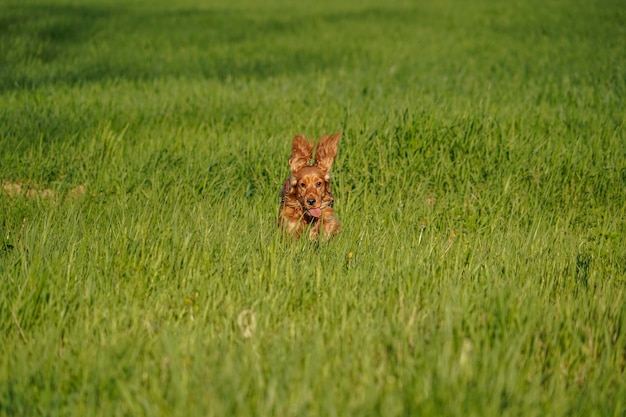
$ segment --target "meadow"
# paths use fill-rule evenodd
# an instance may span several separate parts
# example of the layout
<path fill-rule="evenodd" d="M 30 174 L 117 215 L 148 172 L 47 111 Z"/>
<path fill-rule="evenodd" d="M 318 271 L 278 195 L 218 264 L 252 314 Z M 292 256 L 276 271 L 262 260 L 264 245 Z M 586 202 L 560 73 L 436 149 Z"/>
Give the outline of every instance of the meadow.
<path fill-rule="evenodd" d="M 409 1 L 324 0 L 310 4 L 280 0 L 154 0 L 2 0 L 0 10 L 0 416 L 626 416 L 626 10 L 620 0 Z M 342 130 L 343 134 L 333 169 L 333 191 L 343 232 L 329 243 L 285 239 L 276 228 L 278 193 L 287 175 L 291 140 L 298 132 L 312 138 Z"/>

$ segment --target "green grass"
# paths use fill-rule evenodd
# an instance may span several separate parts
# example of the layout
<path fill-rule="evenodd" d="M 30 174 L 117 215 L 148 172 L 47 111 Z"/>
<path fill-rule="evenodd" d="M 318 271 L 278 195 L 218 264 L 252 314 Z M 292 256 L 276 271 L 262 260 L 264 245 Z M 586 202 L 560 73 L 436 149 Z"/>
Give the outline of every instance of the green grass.
<path fill-rule="evenodd" d="M 0 9 L 0 415 L 355 416 L 509 416 L 624 416 L 626 412 L 626 63 L 626 13 L 621 1 L 518 0 L 511 2 L 322 1 L 310 6 L 288 1 L 75 1 L 7 0 Z M 332 180 L 343 233 L 329 243 L 283 240 L 275 226 L 279 190 L 287 175 L 291 138 L 297 133 L 315 137 L 344 130 Z"/>

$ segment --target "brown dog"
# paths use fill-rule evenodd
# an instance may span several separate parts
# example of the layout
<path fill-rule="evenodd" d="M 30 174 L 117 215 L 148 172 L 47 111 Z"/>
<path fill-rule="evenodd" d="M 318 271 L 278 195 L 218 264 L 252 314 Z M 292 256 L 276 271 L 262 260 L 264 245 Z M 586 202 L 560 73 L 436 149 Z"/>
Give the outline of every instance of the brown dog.
<path fill-rule="evenodd" d="M 306 227 L 310 227 L 309 232 L 309 238 L 314 241 L 321 233 L 323 237 L 329 238 L 340 231 L 340 223 L 334 216 L 333 212 L 334 198 L 330 190 L 330 170 L 337 153 L 337 147 L 341 131 L 331 136 L 323 136 L 318 143 L 313 165 L 308 165 L 313 157 L 313 143 L 299 135 L 294 138 L 292 152 L 289 162 L 291 174 L 280 193 L 281 200 L 279 209 L 278 222 L 280 227 L 286 232 L 298 238 Z"/>

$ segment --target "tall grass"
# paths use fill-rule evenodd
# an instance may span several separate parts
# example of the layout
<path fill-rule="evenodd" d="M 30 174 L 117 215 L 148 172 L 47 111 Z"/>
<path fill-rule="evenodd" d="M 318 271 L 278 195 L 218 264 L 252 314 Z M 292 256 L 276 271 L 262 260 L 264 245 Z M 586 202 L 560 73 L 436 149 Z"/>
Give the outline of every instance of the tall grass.
<path fill-rule="evenodd" d="M 312 6 L 278 1 L 79 2 L 27 0 L 0 4 L 0 312 L 0 415 L 481 415 L 623 415 L 626 409 L 626 245 L 626 181 L 624 9 L 618 0 L 479 2 L 319 2 Z M 332 181 L 344 232 L 329 243 L 284 240 L 275 227 L 278 192 L 288 173 L 289 140 L 298 132 L 315 137 L 344 130 Z"/>

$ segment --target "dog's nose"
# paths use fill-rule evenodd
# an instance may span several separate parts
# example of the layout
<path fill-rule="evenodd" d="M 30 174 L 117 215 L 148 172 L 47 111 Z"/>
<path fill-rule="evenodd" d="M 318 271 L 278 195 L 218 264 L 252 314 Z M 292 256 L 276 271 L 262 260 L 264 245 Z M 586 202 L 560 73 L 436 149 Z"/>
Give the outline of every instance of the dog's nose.
<path fill-rule="evenodd" d="M 308 204 L 312 206 L 316 201 L 315 198 L 308 198 L 306 201 Z"/>

